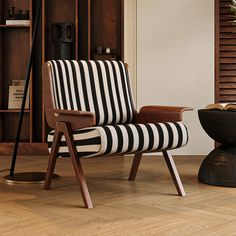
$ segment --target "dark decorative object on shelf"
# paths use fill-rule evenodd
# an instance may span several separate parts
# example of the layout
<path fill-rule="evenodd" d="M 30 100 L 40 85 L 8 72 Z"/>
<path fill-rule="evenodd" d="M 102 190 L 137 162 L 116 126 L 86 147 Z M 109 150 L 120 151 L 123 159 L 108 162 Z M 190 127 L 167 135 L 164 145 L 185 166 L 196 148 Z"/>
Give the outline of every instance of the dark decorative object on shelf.
<path fill-rule="evenodd" d="M 73 57 L 72 53 L 73 54 L 74 30 L 74 25 L 73 23 L 64 22 L 60 23 L 56 23 L 52 24 L 52 35 L 55 48 L 54 53 L 54 59 L 72 59 Z"/>
<path fill-rule="evenodd" d="M 117 60 L 118 58 L 117 54 L 116 53 L 112 53 L 111 48 L 109 47 L 96 46 L 95 48 L 95 52 L 93 58 L 95 60 Z"/>
<path fill-rule="evenodd" d="M 18 13 L 15 13 L 15 7 L 11 7 L 11 9 L 8 9 L 7 12 L 7 16 L 4 18 L 7 20 L 29 20 L 29 10 L 26 10 L 24 15 L 22 10 L 18 10 Z"/>
<path fill-rule="evenodd" d="M 208 135 L 213 139 L 221 144 L 220 146 L 212 151 L 208 155 L 204 160 L 201 165 L 198 176 L 199 181 L 207 184 L 220 186 L 231 187 L 236 187 L 236 111 L 207 110 L 201 108 L 198 112 L 200 122 L 203 128 Z"/>
<path fill-rule="evenodd" d="M 104 53 L 103 52 L 103 47 L 101 46 L 96 46 L 95 49 L 95 53 L 100 54 Z"/>
<path fill-rule="evenodd" d="M 106 54 L 110 54 L 111 53 L 111 49 L 108 47 L 106 47 L 106 51 L 105 49 Z"/>

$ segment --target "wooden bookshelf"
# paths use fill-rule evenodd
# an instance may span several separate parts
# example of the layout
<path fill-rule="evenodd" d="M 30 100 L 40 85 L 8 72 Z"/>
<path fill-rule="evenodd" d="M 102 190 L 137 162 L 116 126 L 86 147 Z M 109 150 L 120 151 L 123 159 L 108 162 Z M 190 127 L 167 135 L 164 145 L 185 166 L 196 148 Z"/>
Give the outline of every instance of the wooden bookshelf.
<path fill-rule="evenodd" d="M 47 149 L 46 140 L 48 129 L 46 124 L 42 96 L 42 78 L 41 69 L 42 63 L 48 60 L 55 59 L 54 52 L 54 43 L 52 37 L 52 24 L 56 23 L 69 22 L 73 23 L 74 27 L 74 39 L 72 47 L 71 59 L 84 59 L 109 58 L 116 54 L 116 59 L 123 60 L 124 56 L 124 14 L 124 0 L 42 0 L 42 20 L 40 29 L 37 36 L 33 67 L 31 73 L 29 93 L 30 99 L 29 109 L 25 110 L 19 149 L 19 154 L 47 154 Z M 21 109 L 8 109 L 8 102 L 9 86 L 13 80 L 25 79 L 27 64 L 30 51 L 35 9 L 37 5 L 35 0 L 1 0 L 0 3 L 0 108 L 0 154 L 11 154 L 13 150 L 20 110 Z M 7 9 L 13 6 L 17 9 L 30 10 L 30 25 L 5 25 L 3 19 Z M 111 55 L 96 55 L 95 46 L 109 47 L 111 50 Z"/>
<path fill-rule="evenodd" d="M 2 0 L 0 8 L 1 15 L 0 34 L 0 51 L 1 55 L 0 64 L 0 144 L 0 154 L 5 154 L 7 148 L 8 150 L 9 143 L 14 143 L 17 129 L 20 109 L 8 109 L 9 87 L 13 80 L 20 80 L 25 79 L 28 59 L 31 45 L 32 23 L 32 12 L 33 6 L 32 0 L 23 0 L 19 1 L 15 0 Z M 29 109 L 25 111 L 23 125 L 22 124 L 21 142 L 27 143 L 28 145 L 32 143 L 33 139 L 32 124 L 33 115 L 32 104 L 32 81 L 33 77 L 31 75 L 30 82 L 30 87 L 29 91 L 30 101 Z M 26 10 L 30 10 L 30 25 L 5 25 L 3 21 L 7 13 L 7 9 L 9 9 L 13 6 L 17 9 Z"/>

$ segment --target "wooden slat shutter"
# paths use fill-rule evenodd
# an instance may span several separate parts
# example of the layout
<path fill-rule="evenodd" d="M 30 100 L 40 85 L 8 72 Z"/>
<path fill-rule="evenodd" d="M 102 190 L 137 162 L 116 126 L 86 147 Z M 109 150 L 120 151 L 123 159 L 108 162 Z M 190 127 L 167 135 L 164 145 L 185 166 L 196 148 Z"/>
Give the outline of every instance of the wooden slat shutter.
<path fill-rule="evenodd" d="M 232 13 L 227 5 L 233 2 L 230 0 L 215 0 L 215 102 L 236 102 L 236 25 L 234 26 L 231 21 L 232 21 Z"/>

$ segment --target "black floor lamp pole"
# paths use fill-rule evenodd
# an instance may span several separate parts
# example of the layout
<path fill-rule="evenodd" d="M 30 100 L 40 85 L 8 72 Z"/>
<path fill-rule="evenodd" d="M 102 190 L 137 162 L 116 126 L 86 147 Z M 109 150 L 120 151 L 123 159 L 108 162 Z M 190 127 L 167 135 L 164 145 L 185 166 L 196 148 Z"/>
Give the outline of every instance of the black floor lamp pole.
<path fill-rule="evenodd" d="M 14 176 L 14 173 L 17 155 L 19 142 L 20 138 L 21 131 L 23 119 L 24 112 L 25 108 L 25 104 L 27 95 L 30 78 L 30 75 L 32 66 L 33 56 L 36 38 L 37 37 L 36 35 L 38 31 L 38 27 L 40 22 L 41 15 L 42 1 L 40 0 L 38 0 L 37 11 L 33 29 L 32 43 L 31 46 L 30 54 L 28 62 L 26 74 L 25 85 L 24 90 L 23 97 L 19 119 L 16 137 L 13 155 L 12 159 L 10 172 L 10 176 Z"/>

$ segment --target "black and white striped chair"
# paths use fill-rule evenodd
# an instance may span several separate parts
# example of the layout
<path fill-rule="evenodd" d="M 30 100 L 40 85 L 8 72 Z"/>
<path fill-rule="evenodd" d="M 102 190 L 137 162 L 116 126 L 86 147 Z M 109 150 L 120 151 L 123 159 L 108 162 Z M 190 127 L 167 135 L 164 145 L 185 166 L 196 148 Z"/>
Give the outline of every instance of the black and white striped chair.
<path fill-rule="evenodd" d="M 80 184 L 82 194 L 85 206 L 92 209 L 92 203 L 80 162 L 80 158 L 85 158 L 118 154 L 135 153 L 134 159 L 131 169 L 129 179 L 131 181 L 135 180 L 136 175 L 143 152 L 155 152 L 159 151 L 163 152 L 164 157 L 168 166 L 179 195 L 186 195 L 173 160 L 170 153 L 166 151 L 187 145 L 188 137 L 187 129 L 182 122 L 182 111 L 191 110 L 191 108 L 179 107 L 157 106 L 149 106 L 143 107 L 139 112 L 135 111 L 127 68 L 125 64 L 119 61 L 95 61 L 53 60 L 45 63 L 43 67 L 43 82 L 45 111 L 48 124 L 53 130 L 48 135 L 48 142 L 50 157 L 44 188 L 49 190 L 57 156 L 71 156 L 76 175 Z"/>

